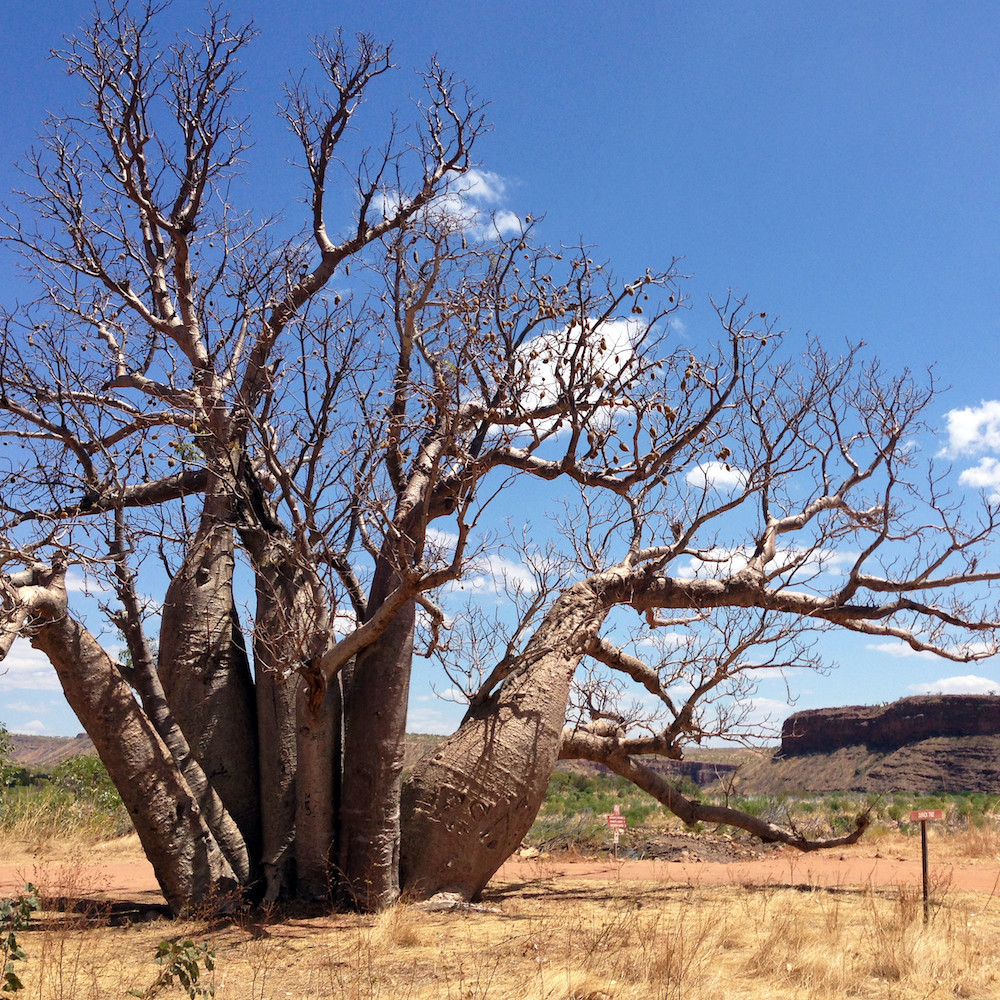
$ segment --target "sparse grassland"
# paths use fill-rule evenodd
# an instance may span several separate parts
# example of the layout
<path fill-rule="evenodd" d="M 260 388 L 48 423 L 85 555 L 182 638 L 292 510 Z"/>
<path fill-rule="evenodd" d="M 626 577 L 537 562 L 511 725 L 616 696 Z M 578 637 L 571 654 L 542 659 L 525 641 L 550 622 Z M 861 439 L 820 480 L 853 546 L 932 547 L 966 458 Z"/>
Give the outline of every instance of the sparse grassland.
<path fill-rule="evenodd" d="M 96 815 L 105 808 L 103 824 L 81 818 L 83 791 L 36 788 L 14 807 L 5 791 L 0 823 L 0 857 L 21 857 L 25 878 L 39 885 L 43 907 L 17 935 L 26 956 L 16 964 L 26 999 L 107 1000 L 139 995 L 191 996 L 180 983 L 165 984 L 155 957 L 162 940 L 179 944 L 169 954 L 190 954 L 200 963 L 198 988 L 235 1000 L 294 998 L 509 1000 L 577 1000 L 823 998 L 997 997 L 1000 993 L 1000 899 L 995 892 L 958 892 L 941 879 L 934 883 L 930 924 L 924 925 L 919 885 L 802 884 L 801 876 L 769 883 L 687 884 L 674 880 L 630 881 L 614 868 L 602 882 L 558 876 L 544 860 L 517 865 L 515 879 L 489 887 L 480 910 L 432 913 L 403 903 L 373 918 L 297 908 L 168 921 L 144 903 L 124 911 L 98 899 L 104 886 L 87 881 L 82 863 L 140 856 L 135 836 L 107 841 L 117 805 L 91 803 Z M 876 822 L 867 848 L 888 856 L 918 854 L 920 844 L 905 820 L 911 808 L 945 808 L 948 820 L 935 829 L 934 860 L 1000 870 L 1000 830 L 994 812 L 997 799 L 985 796 L 892 796 L 872 801 L 862 796 L 829 795 L 747 799 L 738 803 L 801 823 L 831 824 L 871 807 Z M 532 838 L 550 852 L 564 846 L 609 848 L 604 815 L 617 802 L 632 825 L 628 850 L 641 854 L 643 843 L 680 826 L 618 781 L 572 775 L 557 777 Z M 214 951 L 213 969 L 204 959 Z"/>
<path fill-rule="evenodd" d="M 1000 902 L 984 896 L 942 894 L 935 902 L 931 924 L 924 926 L 919 891 L 911 887 L 790 889 L 772 885 L 697 887 L 641 882 L 588 883 L 540 878 L 496 887 L 486 895 L 484 911 L 433 913 L 402 904 L 374 917 L 257 913 L 226 921 L 192 920 L 114 926 L 98 908 L 83 916 L 44 912 L 21 937 L 27 954 L 21 971 L 26 997 L 102 1000 L 149 988 L 161 970 L 152 961 L 160 940 L 191 941 L 215 951 L 214 970 L 203 970 L 201 984 L 235 1000 L 269 1000 L 273 998 L 452 998 L 464 1000 L 687 998 L 995 997 L 1000 989 Z M 184 995 L 176 984 L 166 995 Z"/>
<path fill-rule="evenodd" d="M 0 845 L 6 842 L 9 848 L 16 845 L 33 853 L 46 852 L 50 845 L 58 845 L 59 849 L 86 847 L 98 842 L 131 834 L 133 826 L 118 794 L 99 758 L 81 754 L 59 764 L 43 777 L 25 775 L 25 783 L 0 788 Z"/>

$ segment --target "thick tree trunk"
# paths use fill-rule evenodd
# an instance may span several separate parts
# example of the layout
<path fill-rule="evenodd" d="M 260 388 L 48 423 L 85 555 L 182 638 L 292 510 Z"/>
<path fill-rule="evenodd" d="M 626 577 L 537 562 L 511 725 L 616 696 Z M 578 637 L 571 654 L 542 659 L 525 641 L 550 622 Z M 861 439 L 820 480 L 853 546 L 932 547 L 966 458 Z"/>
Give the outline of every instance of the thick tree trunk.
<path fill-rule="evenodd" d="M 300 680 L 296 704 L 297 734 L 297 759 L 295 829 L 295 852 L 297 876 L 297 893 L 301 898 L 326 899 L 331 893 L 335 846 L 336 821 L 340 781 L 342 722 L 342 704 L 339 675 L 327 682 L 316 676 L 312 684 Z"/>
<path fill-rule="evenodd" d="M 258 728 L 260 752 L 259 761 L 262 831 L 262 867 L 265 883 L 265 898 L 271 901 L 293 894 L 295 881 L 294 856 L 296 790 L 296 741 L 295 692 L 299 679 L 297 674 L 285 675 L 278 664 L 272 664 L 270 644 L 261 644 L 255 639 L 254 645 L 255 655 Z"/>
<path fill-rule="evenodd" d="M 129 812 L 167 902 L 176 914 L 195 904 L 233 893 L 239 887 L 235 873 L 220 849 L 174 759 L 135 700 L 130 689 L 113 662 L 87 630 L 66 614 L 39 626 L 31 637 L 31 644 L 46 654 L 58 675 L 68 701 L 92 739 Z"/>
<path fill-rule="evenodd" d="M 253 643 L 255 665 L 260 754 L 260 775 L 265 893 L 268 901 L 296 894 L 296 818 L 298 779 L 296 700 L 303 677 L 311 677 L 329 641 L 329 614 L 316 580 L 304 573 L 286 536 L 249 531 L 245 536 L 251 547 L 256 571 L 256 616 Z M 310 761 L 310 781 L 332 784 L 333 755 L 321 766 L 315 753 Z M 302 718 L 308 730 L 315 724 L 325 734 L 321 740 L 339 741 L 321 718 Z M 317 850 L 313 845 L 303 847 L 307 858 Z M 316 749 L 304 733 L 303 742 Z M 325 765 L 325 777 L 317 772 Z"/>
<path fill-rule="evenodd" d="M 258 857 L 249 851 L 239 826 L 226 809 L 220 797 L 209 781 L 169 708 L 154 665 L 136 662 L 133 658 L 133 669 L 130 680 L 142 699 L 143 709 L 179 767 L 183 776 L 196 800 L 205 820 L 241 884 L 248 887 L 254 880 Z"/>
<path fill-rule="evenodd" d="M 400 609 L 383 635 L 358 655 L 345 698 L 344 766 L 339 823 L 338 866 L 345 900 L 363 911 L 374 911 L 391 905 L 399 896 L 400 797 L 416 606 L 411 600 Z M 371 608 L 375 609 L 398 582 L 395 576 L 387 571 L 373 581 Z"/>
<path fill-rule="evenodd" d="M 256 708 L 254 687 L 233 598 L 234 547 L 229 498 L 208 496 L 200 525 L 181 567 L 169 584 L 163 608 L 158 660 L 159 675 L 169 706 L 206 776 L 239 827 L 251 856 L 257 859 L 261 849 L 261 830 Z"/>
<path fill-rule="evenodd" d="M 415 767 L 403 789 L 402 889 L 421 899 L 443 891 L 458 893 L 467 900 L 475 898 L 528 832 L 541 804 L 559 752 L 571 679 L 590 639 L 597 633 L 607 612 L 591 578 L 566 590 L 555 602 L 499 691 L 469 712 L 458 731 Z"/>

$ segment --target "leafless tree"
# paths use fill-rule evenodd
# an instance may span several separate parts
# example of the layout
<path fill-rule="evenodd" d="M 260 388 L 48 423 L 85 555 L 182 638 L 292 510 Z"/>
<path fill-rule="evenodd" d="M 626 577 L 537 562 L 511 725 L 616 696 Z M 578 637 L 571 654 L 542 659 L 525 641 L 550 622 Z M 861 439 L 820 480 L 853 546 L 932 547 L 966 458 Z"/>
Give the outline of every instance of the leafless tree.
<path fill-rule="evenodd" d="M 638 784 L 691 824 L 699 819 L 729 823 L 806 850 L 845 840 L 817 843 L 735 811 L 689 801 L 647 765 L 645 754 L 679 757 L 687 743 L 742 728 L 740 703 L 759 670 L 822 665 L 812 641 L 815 631 L 836 628 L 907 642 L 912 648 L 965 663 L 997 651 L 996 568 L 987 568 L 997 511 L 988 503 L 964 506 L 946 488 L 947 475 L 919 452 L 922 415 L 935 393 L 906 374 L 892 377 L 854 348 L 835 358 L 816 343 L 796 358 L 777 348 L 775 335 L 739 302 L 719 309 L 729 349 L 670 368 L 657 406 L 622 404 L 613 426 L 639 426 L 667 460 L 657 475 L 632 478 L 635 458 L 608 473 L 603 506 L 592 486 L 588 517 L 572 527 L 580 577 L 552 601 L 545 619 L 475 694 L 460 730 L 418 765 L 405 788 L 404 880 L 422 894 L 446 890 L 474 897 L 527 831 L 557 757 L 596 760 Z M 667 654 L 653 665 L 621 647 L 622 614 L 628 608 L 644 642 L 665 633 Z M 596 663 L 653 697 L 660 709 L 653 715 L 624 712 L 617 682 L 591 683 Z"/>
<path fill-rule="evenodd" d="M 749 673 L 738 636 L 758 636 L 778 663 L 795 657 L 803 622 L 894 637 L 965 660 L 992 649 L 995 616 L 969 605 L 997 576 L 974 565 L 995 528 L 991 509 L 970 527 L 933 473 L 922 483 L 912 441 L 930 392 L 847 355 L 787 351 L 767 320 L 735 302 L 720 308 L 721 343 L 693 350 L 672 338 L 668 317 L 682 304 L 675 262 L 622 282 L 585 247 L 540 246 L 536 222 L 473 217 L 466 194 L 475 141 L 486 127 L 477 98 L 433 62 L 411 124 L 359 148 L 354 138 L 363 99 L 390 70 L 390 51 L 364 36 L 316 43 L 325 90 L 290 83 L 283 111 L 307 179 L 304 230 L 289 238 L 286 221 L 259 222 L 235 204 L 248 124 L 233 110 L 240 54 L 254 34 L 214 7 L 202 32 L 165 46 L 156 39 L 159 5 L 110 0 L 60 55 L 86 95 L 83 113 L 52 117 L 27 165 L 21 209 L 7 213 L 6 245 L 19 252 L 39 296 L 6 312 L 0 355 L 0 434 L 8 449 L 0 491 L 6 569 L 2 650 L 21 634 L 45 652 L 126 800 L 171 906 L 249 885 L 270 896 L 340 894 L 366 910 L 388 904 L 400 890 L 477 892 L 530 825 L 558 755 L 583 747 L 650 786 L 636 753 L 675 752 L 712 726 L 699 707 Z M 407 697 L 418 619 L 429 623 L 426 654 L 442 641 L 441 589 L 494 552 L 484 513 L 513 479 L 574 490 L 576 512 L 564 519 L 571 572 L 547 604 L 525 590 L 522 623 L 470 692 L 470 711 L 459 732 L 400 789 Z M 609 734 L 563 733 L 572 678 L 588 656 L 656 688 L 666 716 L 640 736 L 628 716 Z M 669 670 L 626 661 L 606 623 L 615 608 L 633 608 L 650 630 L 683 620 L 704 640 L 714 633 L 715 662 L 687 675 L 698 697 L 677 701 Z M 127 665 L 113 659 L 71 608 L 65 578 L 71 563 L 104 580 L 107 608 L 128 649 Z M 254 578 L 254 610 L 242 615 L 234 588 L 241 568 Z M 151 600 L 168 578 L 155 642 Z M 950 645 L 952 633 L 984 639 L 978 648 Z M 840 578 L 822 570 L 849 553 Z M 333 205 L 352 204 L 353 216 L 337 219 Z"/>

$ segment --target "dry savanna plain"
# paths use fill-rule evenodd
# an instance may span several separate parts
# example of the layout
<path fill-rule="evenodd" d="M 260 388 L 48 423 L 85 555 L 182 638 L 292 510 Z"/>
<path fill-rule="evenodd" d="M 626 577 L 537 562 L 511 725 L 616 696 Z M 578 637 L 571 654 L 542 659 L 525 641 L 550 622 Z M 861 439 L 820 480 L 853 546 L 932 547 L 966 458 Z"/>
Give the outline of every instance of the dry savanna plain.
<path fill-rule="evenodd" d="M 374 917 L 302 908 L 236 910 L 222 919 L 207 912 L 171 921 L 134 835 L 101 841 L 98 832 L 7 830 L 0 842 L 0 895 L 16 900 L 28 881 L 37 887 L 42 905 L 15 936 L 24 956 L 13 963 L 27 999 L 96 1000 L 134 996 L 215 996 L 237 1000 L 280 998 L 450 998 L 467 1000 L 679 998 L 1000 997 L 1000 826 L 992 815 L 975 825 L 946 822 L 929 829 L 930 906 L 926 925 L 921 888 L 920 837 L 906 824 L 880 824 L 857 846 L 806 855 L 785 849 L 764 851 L 729 835 L 687 833 L 660 815 L 646 823 L 672 848 L 653 860 L 615 859 L 610 850 L 587 854 L 529 849 L 505 865 L 476 908 L 441 911 L 403 902 Z M 186 956 L 198 979 L 185 984 L 176 977 Z M 630 831 L 621 849 L 639 842 L 640 831 Z M 154 962 L 158 947 L 168 949 L 162 965 Z"/>

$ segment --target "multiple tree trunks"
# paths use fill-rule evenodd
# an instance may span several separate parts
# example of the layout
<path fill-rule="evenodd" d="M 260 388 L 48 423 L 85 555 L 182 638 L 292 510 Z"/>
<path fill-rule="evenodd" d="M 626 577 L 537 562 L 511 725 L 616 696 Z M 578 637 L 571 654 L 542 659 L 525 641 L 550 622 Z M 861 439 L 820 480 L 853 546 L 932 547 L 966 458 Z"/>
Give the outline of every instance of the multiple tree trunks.
<path fill-rule="evenodd" d="M 394 902 L 399 894 L 400 798 L 416 606 L 411 600 L 398 612 L 383 635 L 359 654 L 351 674 L 346 697 L 343 780 L 339 819 L 338 873 L 345 902 L 367 911 L 380 909 Z"/>
<path fill-rule="evenodd" d="M 340 778 L 342 763 L 342 723 L 343 705 L 339 675 L 328 682 L 319 676 L 311 684 L 300 679 L 296 696 L 295 854 L 297 896 L 317 900 L 331 898 L 336 845 L 337 807 L 340 796 Z"/>
<path fill-rule="evenodd" d="M 233 598 L 234 546 L 230 516 L 228 499 L 207 497 L 202 520 L 182 564 L 168 586 L 162 612 L 157 673 L 173 715 L 210 782 L 241 831 L 251 858 L 259 859 L 261 842 L 257 722 L 254 685 Z"/>
<path fill-rule="evenodd" d="M 169 751 L 137 703 L 127 682 L 91 634 L 67 614 L 38 625 L 31 638 L 32 645 L 45 653 L 56 670 L 69 703 L 80 719 L 87 721 L 88 732 L 123 799 L 167 901 L 177 914 L 198 902 L 223 902 L 226 895 L 239 890 L 239 881 L 206 822 L 196 801 Z"/>
<path fill-rule="evenodd" d="M 707 815 L 661 786 L 630 754 L 652 724 L 596 707 L 590 715 L 623 733 L 562 744 L 570 683 L 585 653 L 643 685 L 672 721 L 645 743 L 666 754 L 707 733 L 695 717 L 707 701 L 740 703 L 739 679 L 787 646 L 785 667 L 822 663 L 793 635 L 830 624 L 967 663 L 1000 649 L 992 558 L 1000 514 L 985 496 L 978 512 L 958 505 L 934 470 L 915 476 L 915 441 L 935 387 L 885 373 L 853 347 L 831 356 L 817 343 L 787 355 L 771 320 L 733 298 L 717 306 L 721 342 L 694 352 L 666 321 L 683 303 L 676 262 L 623 283 L 583 245 L 554 249 L 537 243 L 530 214 L 508 232 L 505 209 L 490 224 L 474 198 L 474 141 L 488 129 L 478 97 L 432 61 L 414 122 L 349 145 L 371 85 L 393 65 L 389 48 L 364 35 L 315 42 L 324 82 L 293 81 L 279 111 L 299 145 L 310 238 L 234 203 L 247 146 L 238 56 L 256 32 L 211 3 L 204 24 L 161 47 L 156 26 L 164 4 L 103 0 L 86 27 L 56 54 L 82 89 L 82 110 L 49 119 L 26 163 L 23 213 L 6 211 L 6 240 L 35 276 L 36 301 L 2 312 L 0 432 L 29 452 L 24 463 L 7 463 L 0 521 L 5 566 L 30 567 L 0 579 L 0 658 L 20 634 L 46 653 L 126 803 L 173 909 L 242 887 L 269 899 L 330 894 L 366 911 L 444 890 L 474 898 L 530 828 L 560 752 L 596 753 L 687 818 Z M 511 476 L 579 488 L 585 495 L 563 520 L 581 581 L 556 594 L 543 588 L 460 728 L 400 786 L 417 605 L 495 551 L 485 510 Z M 652 628 L 718 629 L 721 652 L 648 667 L 595 641 L 610 607 L 637 610 Z M 68 612 L 64 574 L 70 560 L 116 580 L 133 668 L 119 668 Z M 133 575 L 154 561 L 181 563 L 167 591 L 155 666 Z M 251 677 L 232 593 L 236 558 L 256 577 Z M 712 609 L 767 612 L 751 632 Z M 333 633 L 346 596 L 357 622 L 345 637 Z M 548 600 L 549 612 L 526 644 L 523 632 Z M 196 532 L 186 528 L 196 497 L 205 498 Z M 675 705 L 670 687 L 693 692 Z"/>

